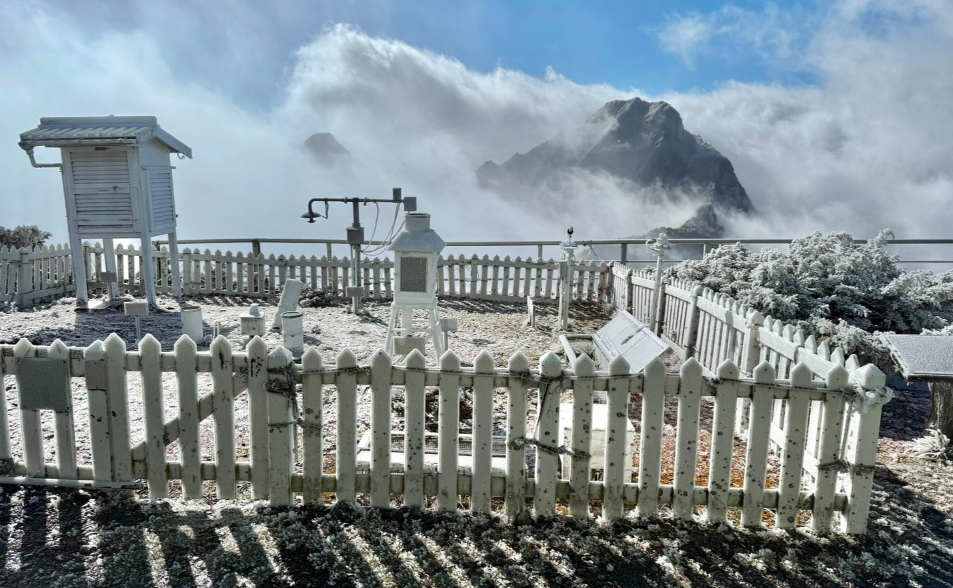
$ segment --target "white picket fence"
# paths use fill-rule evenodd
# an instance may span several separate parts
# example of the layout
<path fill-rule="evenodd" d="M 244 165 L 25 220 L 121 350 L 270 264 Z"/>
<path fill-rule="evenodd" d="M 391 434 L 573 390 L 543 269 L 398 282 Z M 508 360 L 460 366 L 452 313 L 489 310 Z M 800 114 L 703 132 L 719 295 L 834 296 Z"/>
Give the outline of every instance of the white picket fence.
<path fill-rule="evenodd" d="M 0 248 L 0 310 L 12 305 L 24 308 L 32 306 L 35 302 L 50 300 L 64 296 L 76 291 L 73 283 L 70 250 L 68 246 L 58 245 L 16 249 L 4 246 Z"/>
<path fill-rule="evenodd" d="M 222 295 L 264 297 L 276 295 L 287 278 L 301 280 L 314 289 L 342 294 L 350 283 L 351 266 L 348 258 L 263 254 L 202 251 L 185 248 L 180 254 L 183 293 L 187 295 Z M 471 256 L 439 256 L 437 292 L 440 296 L 503 301 L 524 301 L 528 295 L 541 300 L 555 300 L 558 280 L 558 262 L 539 258 Z M 608 291 L 609 261 L 583 261 L 576 265 L 571 289 L 576 300 L 604 300 Z M 370 299 L 389 299 L 393 291 L 393 263 L 392 259 L 364 258 L 361 263 L 362 279 Z M 119 246 L 115 249 L 120 290 L 134 294 L 142 292 L 140 275 L 141 249 Z M 156 269 L 157 292 L 171 295 L 171 271 L 168 248 L 152 251 Z M 83 247 L 89 276 L 99 276 L 106 266 L 104 247 L 97 243 Z M 96 279 L 89 282 L 90 293 L 101 294 L 106 285 Z"/>
<path fill-rule="evenodd" d="M 633 508 L 639 516 L 657 516 L 664 505 L 678 518 L 689 520 L 700 506 L 712 521 L 725 521 L 731 508 L 740 507 L 742 525 L 759 527 L 770 508 L 777 528 L 791 528 L 809 514 L 815 530 L 865 531 L 880 407 L 864 407 L 864 395 L 849 385 L 850 373 L 837 364 L 819 381 L 805 362 L 795 365 L 788 379 L 775 379 L 775 368 L 765 360 L 755 367 L 752 379 L 740 378 L 741 369 L 730 361 L 722 363 L 714 378 L 705 378 L 702 364 L 689 358 L 674 375 L 658 359 L 634 376 L 621 357 L 601 372 L 583 355 L 569 371 L 549 352 L 533 370 L 523 353 L 515 353 L 506 366 L 497 366 L 485 351 L 468 368 L 450 351 L 433 367 L 416 350 L 399 366 L 382 350 L 361 366 L 347 349 L 329 363 L 310 347 L 299 364 L 282 348 L 270 350 L 256 337 L 242 353 L 221 337 L 205 352 L 184 336 L 167 352 L 149 335 L 131 352 L 116 334 L 87 348 L 68 348 L 61 342 L 37 348 L 24 339 L 15 346 L 0 346 L 0 377 L 14 377 L 19 391 L 28 383 L 20 359 L 34 357 L 63 362 L 69 406 L 54 414 L 55 463 L 46 463 L 41 411 L 19 400 L 20 435 L 12 439 L 6 396 L 0 394 L 0 482 L 41 483 L 122 488 L 138 478 L 146 481 L 151 500 L 168 496 L 170 480 L 179 480 L 185 499 L 202 498 L 202 480 L 214 480 L 218 499 L 236 498 L 238 482 L 250 482 L 251 497 L 288 505 L 299 492 L 304 502 L 321 502 L 327 492 L 343 503 L 365 494 L 373 507 L 389 507 L 395 494 L 408 506 L 424 506 L 429 497 L 439 511 L 455 511 L 464 496 L 473 512 L 489 512 L 494 504 L 509 516 L 517 515 L 531 499 L 534 514 L 553 514 L 561 503 L 572 517 L 587 518 L 598 505 L 604 518 L 614 521 Z M 602 392 L 607 396 L 609 420 L 602 480 L 590 478 L 592 395 Z M 424 462 L 426 389 L 439 390 L 437 467 Z M 625 434 L 630 403 L 641 403 L 641 428 L 634 479 L 624 477 Z M 360 387 L 370 386 L 370 461 L 357 462 L 357 407 Z M 471 466 L 459 465 L 461 389 L 469 388 L 472 402 Z M 768 488 L 773 409 L 785 405 L 777 487 Z M 505 467 L 493 467 L 493 416 L 496 403 L 506 408 Z M 665 396 L 678 399 L 674 458 L 663 457 Z M 742 487 L 732 486 L 733 443 L 741 421 L 748 421 Z M 712 445 L 697 471 L 701 404 L 713 401 Z M 236 399 L 247 395 L 247 461 L 240 461 L 236 449 Z M 566 446 L 557 447 L 561 394 L 572 391 L 572 432 Z M 203 462 L 199 427 L 206 418 L 213 422 L 214 460 Z M 807 450 L 813 439 L 807 423 L 810 404 L 821 405 L 817 454 Z M 403 464 L 390 462 L 395 422 L 404 422 Z M 78 464 L 76 438 L 80 425 L 87 429 L 92 463 Z M 325 427 L 322 409 L 326 393 L 336 397 L 336 430 Z M 134 435 L 130 426 L 130 403 L 141 409 L 142 432 Z M 334 471 L 325 474 L 327 438 L 335 440 Z M 128 397 L 131 378 L 141 379 L 141 398 Z M 569 479 L 561 479 L 560 457 L 571 460 Z M 211 378 L 211 392 L 199 398 L 200 378 Z M 169 460 L 168 445 L 178 443 L 180 460 Z M 536 448 L 532 472 L 527 467 L 527 446 Z M 395 387 L 404 389 L 397 419 Z M 302 455 L 295 461 L 295 439 L 300 432 Z M 527 408 L 535 398 L 536 419 L 527 419 Z M 816 460 L 816 476 L 805 475 L 810 460 Z M 671 484 L 662 484 L 662 471 L 674 472 Z M 75 422 L 74 414 L 88 414 L 88 424 Z M 870 386 L 874 377 L 869 371 L 859 385 Z M 168 407 L 178 406 L 175 418 L 166 419 Z"/>
<path fill-rule="evenodd" d="M 862 366 L 855 355 L 848 357 L 842 348 L 831 349 L 826 340 L 818 344 L 813 334 L 806 337 L 801 329 L 764 316 L 727 296 L 682 280 L 663 280 L 657 319 L 657 333 L 677 350 L 684 361 L 692 357 L 700 363 L 706 376 L 713 376 L 723 362 L 728 361 L 740 366 L 742 374 L 754 378 L 760 366 L 770 366 L 778 377 L 793 378 L 796 366 L 803 366 L 811 382 L 825 381 L 834 370 L 843 368 L 848 375 L 848 383 L 864 393 L 868 403 L 860 408 L 864 413 L 842 422 L 836 439 L 825 439 L 826 421 L 829 413 L 826 403 L 810 401 L 801 407 L 779 398 L 772 409 L 767 409 L 767 422 L 756 422 L 748 411 L 741 411 L 736 426 L 740 434 L 769 438 L 772 451 L 785 452 L 791 429 L 802 429 L 806 418 L 806 446 L 801 464 L 807 474 L 815 479 L 824 478 L 832 464 L 831 444 L 841 443 L 841 452 L 851 451 L 855 463 L 865 464 L 853 470 L 854 486 L 869 494 L 879 434 L 881 404 L 889 398 L 885 375 L 872 364 Z M 650 302 L 655 280 L 650 272 L 612 267 L 613 303 L 645 321 L 649 320 Z"/>

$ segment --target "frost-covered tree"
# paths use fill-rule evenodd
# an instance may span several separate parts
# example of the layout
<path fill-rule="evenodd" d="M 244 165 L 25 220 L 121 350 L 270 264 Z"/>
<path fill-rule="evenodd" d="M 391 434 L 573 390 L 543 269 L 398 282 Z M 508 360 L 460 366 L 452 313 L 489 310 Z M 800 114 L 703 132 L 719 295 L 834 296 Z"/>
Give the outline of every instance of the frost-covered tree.
<path fill-rule="evenodd" d="M 904 271 L 898 264 L 898 257 L 886 251 L 886 242 L 893 235 L 885 230 L 865 245 L 857 243 L 847 233 L 833 233 L 825 236 L 818 232 L 793 242 L 786 253 L 772 248 L 753 252 L 738 244 L 714 249 L 701 260 L 688 260 L 666 271 L 672 276 L 693 280 L 718 292 L 727 294 L 767 315 L 788 322 L 798 322 L 803 329 L 865 359 L 887 368 L 888 360 L 876 332 L 920 333 L 924 330 L 953 330 L 953 272 L 938 274 L 921 271 Z"/>
<path fill-rule="evenodd" d="M 16 248 L 42 246 L 52 235 L 50 232 L 44 231 L 35 225 L 30 226 L 24 225 L 20 225 L 10 230 L 0 225 L 0 246 L 4 246 Z"/>

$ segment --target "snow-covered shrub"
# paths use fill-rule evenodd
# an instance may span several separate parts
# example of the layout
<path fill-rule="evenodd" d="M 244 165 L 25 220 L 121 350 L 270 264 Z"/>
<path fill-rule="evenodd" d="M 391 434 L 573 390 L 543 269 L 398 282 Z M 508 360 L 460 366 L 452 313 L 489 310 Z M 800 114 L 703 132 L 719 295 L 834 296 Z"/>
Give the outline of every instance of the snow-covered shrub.
<path fill-rule="evenodd" d="M 807 332 L 858 355 L 863 359 L 885 367 L 888 357 L 877 332 L 919 333 L 926 330 L 953 331 L 953 272 L 936 275 L 930 272 L 903 270 L 897 262 L 899 257 L 886 251 L 886 243 L 893 234 L 885 230 L 867 244 L 857 244 L 847 233 L 833 233 L 825 236 L 818 232 L 793 242 L 786 253 L 772 248 L 752 252 L 737 244 L 714 249 L 702 259 L 685 261 L 666 271 L 674 277 L 693 280 L 717 292 L 726 294 L 774 318 L 797 323 Z"/>
<path fill-rule="evenodd" d="M 5 246 L 15 248 L 31 248 L 44 245 L 45 241 L 51 237 L 51 233 L 40 229 L 35 225 L 20 225 L 10 230 L 0 225 L 0 246 Z"/>

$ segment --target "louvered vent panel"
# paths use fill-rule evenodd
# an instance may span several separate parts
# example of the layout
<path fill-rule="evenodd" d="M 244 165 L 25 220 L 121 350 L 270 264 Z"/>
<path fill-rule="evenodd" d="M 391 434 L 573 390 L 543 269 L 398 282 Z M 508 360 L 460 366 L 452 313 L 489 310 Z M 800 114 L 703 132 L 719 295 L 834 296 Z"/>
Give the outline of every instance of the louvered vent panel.
<path fill-rule="evenodd" d="M 153 230 L 167 228 L 172 229 L 175 224 L 172 180 L 171 169 L 155 170 L 149 170 L 150 189 L 152 202 Z"/>
<path fill-rule="evenodd" d="M 132 187 L 130 179 L 128 156 L 126 150 L 109 150 L 105 151 L 70 152 L 70 170 L 77 215 L 78 226 L 80 234 L 127 232 L 134 230 L 132 199 Z"/>

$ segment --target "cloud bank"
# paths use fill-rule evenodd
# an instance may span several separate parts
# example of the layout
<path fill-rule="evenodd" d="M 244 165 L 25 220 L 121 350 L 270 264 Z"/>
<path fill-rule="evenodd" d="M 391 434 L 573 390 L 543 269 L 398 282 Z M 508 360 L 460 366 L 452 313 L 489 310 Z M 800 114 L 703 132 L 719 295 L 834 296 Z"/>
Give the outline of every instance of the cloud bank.
<path fill-rule="evenodd" d="M 250 107 L 182 74 L 183 63 L 171 61 L 151 35 L 132 26 L 93 31 L 41 4 L 13 5 L 0 14 L 0 139 L 0 225 L 39 224 L 66 241 L 61 182 L 55 171 L 32 169 L 16 143 L 18 133 L 33 127 L 41 115 L 155 114 L 166 129 L 193 147 L 196 160 L 179 162 L 175 177 L 181 237 L 341 237 L 351 214 L 345 209 L 332 209 L 332 220 L 310 226 L 298 218 L 310 196 L 346 195 L 386 198 L 397 185 L 434 216 L 434 227 L 450 240 L 559 238 L 571 223 L 581 238 L 617 237 L 687 220 L 692 210 L 645 206 L 626 196 L 627 187 L 604 177 L 577 178 L 570 205 L 554 214 L 529 211 L 478 188 L 473 171 L 486 160 L 502 161 L 581 123 L 606 101 L 640 95 L 649 100 L 665 99 L 679 110 L 687 127 L 728 156 L 764 220 L 727 219 L 733 236 L 796 236 L 815 230 L 847 230 L 866 237 L 889 225 L 901 238 L 949 236 L 953 160 L 953 7 L 948 3 L 851 0 L 806 17 L 771 6 L 759 13 L 726 7 L 709 14 L 674 16 L 658 30 L 661 46 L 697 67 L 712 59 L 739 59 L 739 51 L 810 72 L 817 84 L 792 86 L 729 82 L 711 91 L 646 96 L 636 89 L 577 84 L 550 69 L 542 79 L 503 68 L 481 73 L 454 59 L 342 25 L 327 26 L 294 55 L 289 76 L 272 108 Z M 302 148 L 303 140 L 318 131 L 329 131 L 356 157 L 357 165 L 349 170 L 317 166 Z M 373 208 L 363 211 L 365 224 L 373 222 Z"/>

